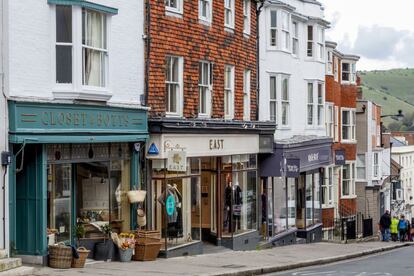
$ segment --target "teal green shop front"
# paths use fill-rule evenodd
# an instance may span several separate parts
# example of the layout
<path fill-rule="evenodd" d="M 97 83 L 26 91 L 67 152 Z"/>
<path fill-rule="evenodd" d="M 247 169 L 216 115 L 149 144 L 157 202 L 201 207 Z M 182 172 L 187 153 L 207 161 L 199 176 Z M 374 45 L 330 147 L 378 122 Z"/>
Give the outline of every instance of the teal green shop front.
<path fill-rule="evenodd" d="M 47 260 L 47 245 L 61 242 L 73 244 L 77 237 L 85 243 L 102 238 L 101 226 L 110 225 L 114 232 L 125 232 L 136 228 L 135 206 L 130 205 L 126 197 L 126 192 L 131 189 L 140 187 L 144 183 L 142 170 L 144 159 L 142 150 L 148 138 L 147 119 L 147 111 L 143 109 L 135 109 L 105 106 L 40 103 L 9 101 L 9 137 L 10 147 L 13 151 L 13 162 L 10 173 L 10 247 L 14 255 L 22 256 L 24 261 L 34 263 L 45 264 Z"/>

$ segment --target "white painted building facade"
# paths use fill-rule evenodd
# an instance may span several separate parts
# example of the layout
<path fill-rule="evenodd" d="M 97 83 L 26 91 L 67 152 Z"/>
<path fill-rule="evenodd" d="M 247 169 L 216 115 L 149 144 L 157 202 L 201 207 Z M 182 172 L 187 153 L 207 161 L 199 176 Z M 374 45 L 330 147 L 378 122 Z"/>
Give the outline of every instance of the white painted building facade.
<path fill-rule="evenodd" d="M 324 108 L 325 102 L 324 96 L 325 92 L 325 30 L 329 23 L 323 20 L 323 7 L 317 1 L 287 0 L 285 1 L 266 1 L 259 20 L 260 38 L 260 105 L 259 115 L 260 120 L 274 120 L 277 124 L 277 130 L 275 134 L 275 139 L 283 139 L 298 135 L 311 135 L 326 136 Z"/>

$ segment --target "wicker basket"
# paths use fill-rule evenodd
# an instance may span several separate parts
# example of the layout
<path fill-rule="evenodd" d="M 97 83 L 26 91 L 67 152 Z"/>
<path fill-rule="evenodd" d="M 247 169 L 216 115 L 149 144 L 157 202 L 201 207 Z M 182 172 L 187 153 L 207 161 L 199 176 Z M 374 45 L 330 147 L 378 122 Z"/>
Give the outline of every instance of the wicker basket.
<path fill-rule="evenodd" d="M 162 243 L 161 242 L 149 243 L 144 244 L 137 242 L 135 248 L 135 255 L 133 256 L 133 260 L 136 261 L 153 261 L 157 259 Z"/>
<path fill-rule="evenodd" d="M 78 259 L 74 258 L 72 260 L 71 267 L 74 268 L 83 268 L 85 265 L 86 260 L 90 252 L 90 250 L 88 250 L 84 247 L 80 247 L 77 249 L 78 255 L 79 253 L 79 257 Z"/>
<path fill-rule="evenodd" d="M 136 203 L 143 202 L 145 200 L 146 192 L 147 191 L 139 190 L 132 190 L 127 192 L 127 196 L 129 200 L 130 203 Z"/>
<path fill-rule="evenodd" d="M 138 230 L 136 233 L 136 237 L 137 243 L 144 244 L 151 243 L 155 243 L 160 242 L 161 236 L 159 231 L 152 231 Z"/>
<path fill-rule="evenodd" d="M 59 244 L 57 245 L 50 245 L 49 248 L 49 266 L 52 268 L 62 269 L 66 269 L 71 268 L 72 258 L 72 248 L 63 244 Z"/>

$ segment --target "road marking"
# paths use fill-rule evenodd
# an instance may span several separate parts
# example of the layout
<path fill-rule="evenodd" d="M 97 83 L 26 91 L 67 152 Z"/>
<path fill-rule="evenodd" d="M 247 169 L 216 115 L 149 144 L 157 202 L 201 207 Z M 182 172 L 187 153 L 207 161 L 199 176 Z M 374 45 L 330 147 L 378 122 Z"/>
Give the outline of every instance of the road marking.
<path fill-rule="evenodd" d="M 384 272 L 360 272 L 340 271 L 303 271 L 301 272 L 295 272 L 290 275 L 295 276 L 307 276 L 316 275 L 337 276 L 348 276 L 346 275 L 353 276 L 392 276 L 392 274 Z"/>

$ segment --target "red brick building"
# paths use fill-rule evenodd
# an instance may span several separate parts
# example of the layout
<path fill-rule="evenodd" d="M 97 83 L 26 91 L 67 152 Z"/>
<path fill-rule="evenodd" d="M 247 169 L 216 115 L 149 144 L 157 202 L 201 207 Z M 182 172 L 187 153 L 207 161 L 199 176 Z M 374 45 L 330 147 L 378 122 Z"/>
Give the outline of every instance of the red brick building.
<path fill-rule="evenodd" d="M 146 75 L 147 87 L 146 100 L 150 110 L 149 122 L 150 138 L 147 151 L 150 167 L 147 191 L 151 196 L 147 206 L 148 228 L 160 231 L 164 242 L 161 252 L 165 257 L 198 254 L 203 252 L 203 241 L 237 250 L 255 249 L 260 237 L 261 210 L 258 174 L 258 153 L 272 152 L 275 123 L 257 122 L 256 65 L 257 52 L 256 23 L 256 1 L 244 0 L 213 1 L 209 0 L 190 1 L 178 0 L 147 0 L 146 40 L 147 68 Z"/>
<path fill-rule="evenodd" d="M 357 212 L 355 184 L 357 143 L 356 138 L 356 117 L 357 93 L 358 87 L 356 73 L 356 63 L 360 58 L 352 55 L 345 55 L 336 50 L 336 43 L 330 42 L 326 43 L 328 62 L 327 60 L 326 89 L 326 121 L 327 135 L 333 139 L 332 149 L 334 156 L 334 164 L 325 170 L 325 181 L 322 194 L 322 204 L 323 208 L 322 212 L 325 234 L 325 239 L 332 239 L 337 232 L 334 231 L 334 224 L 335 220 L 346 218 L 350 220 L 354 220 Z"/>

